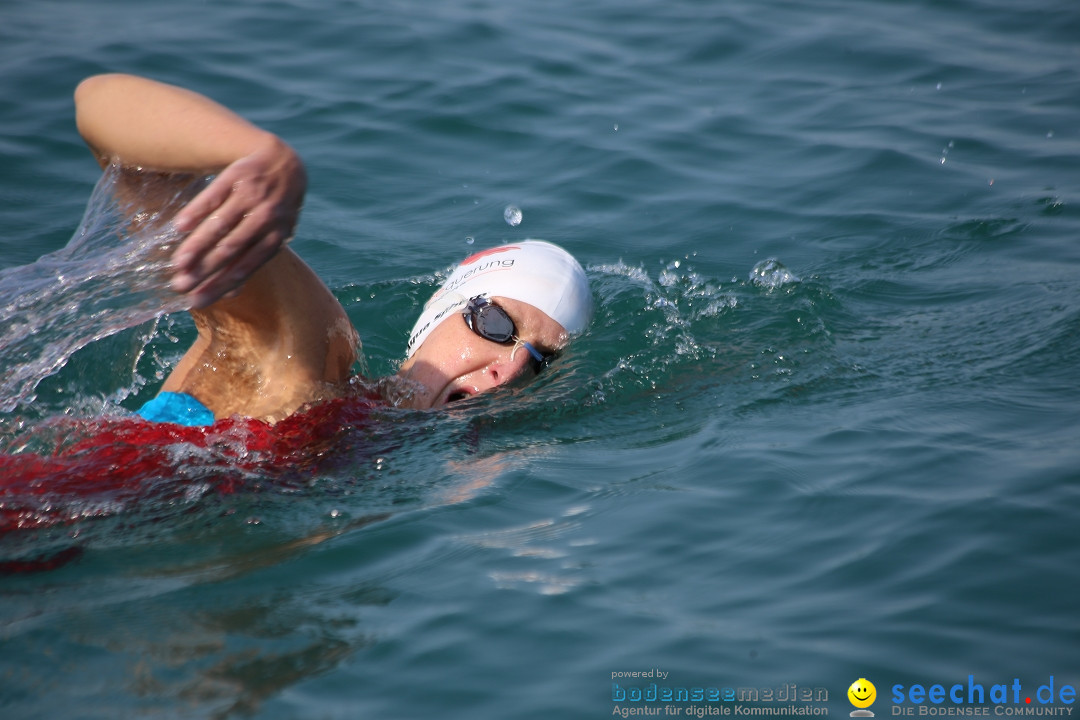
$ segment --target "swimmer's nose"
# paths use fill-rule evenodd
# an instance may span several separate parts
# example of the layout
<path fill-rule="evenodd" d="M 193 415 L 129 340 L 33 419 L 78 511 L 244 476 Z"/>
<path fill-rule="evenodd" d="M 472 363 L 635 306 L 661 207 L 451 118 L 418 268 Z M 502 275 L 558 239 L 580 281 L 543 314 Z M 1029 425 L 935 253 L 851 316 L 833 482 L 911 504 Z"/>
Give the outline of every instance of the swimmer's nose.
<path fill-rule="evenodd" d="M 507 348 L 505 353 L 501 353 L 499 358 L 488 364 L 484 369 L 481 380 L 485 384 L 480 390 L 491 389 L 516 380 L 522 376 L 528 366 L 529 354 L 523 350 L 513 354 L 512 348 Z"/>

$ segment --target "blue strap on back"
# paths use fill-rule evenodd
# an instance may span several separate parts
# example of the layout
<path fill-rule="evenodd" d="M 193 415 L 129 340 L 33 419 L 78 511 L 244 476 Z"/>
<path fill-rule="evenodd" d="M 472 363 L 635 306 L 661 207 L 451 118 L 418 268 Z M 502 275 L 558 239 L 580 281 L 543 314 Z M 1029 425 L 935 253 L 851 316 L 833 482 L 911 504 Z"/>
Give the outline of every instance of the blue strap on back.
<path fill-rule="evenodd" d="M 172 423 L 191 427 L 212 425 L 214 421 L 214 414 L 194 397 L 185 393 L 162 392 L 144 405 L 135 413 L 151 422 Z"/>

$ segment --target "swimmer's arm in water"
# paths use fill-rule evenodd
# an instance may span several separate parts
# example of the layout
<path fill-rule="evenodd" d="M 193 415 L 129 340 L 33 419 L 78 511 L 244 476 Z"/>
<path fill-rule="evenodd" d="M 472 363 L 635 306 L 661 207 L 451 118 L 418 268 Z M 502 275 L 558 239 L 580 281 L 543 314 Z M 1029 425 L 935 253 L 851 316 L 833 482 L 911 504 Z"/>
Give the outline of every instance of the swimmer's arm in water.
<path fill-rule="evenodd" d="M 103 166 L 112 163 L 164 172 L 221 173 L 176 218 L 177 225 L 195 228 L 177 250 L 175 288 L 191 297 L 198 337 L 161 389 L 194 395 L 219 418 L 236 414 L 274 421 L 286 416 L 305 403 L 323 397 L 348 378 L 360 342 L 341 305 L 313 271 L 283 243 L 292 235 L 307 182 L 300 158 L 287 144 L 205 97 L 183 89 L 132 76 L 106 75 L 83 80 L 76 92 L 78 128 Z"/>
<path fill-rule="evenodd" d="M 306 188 L 306 175 L 302 161 L 291 147 L 275 135 L 261 129 L 208 98 L 185 89 L 134 76 L 113 74 L 90 77 L 79 84 L 75 94 L 77 128 L 103 166 L 115 161 L 124 166 L 166 172 L 219 173 L 213 182 L 173 219 L 179 230 L 191 232 L 173 254 L 175 291 L 186 294 L 194 307 L 205 307 L 238 286 L 281 248 L 294 232 Z"/>

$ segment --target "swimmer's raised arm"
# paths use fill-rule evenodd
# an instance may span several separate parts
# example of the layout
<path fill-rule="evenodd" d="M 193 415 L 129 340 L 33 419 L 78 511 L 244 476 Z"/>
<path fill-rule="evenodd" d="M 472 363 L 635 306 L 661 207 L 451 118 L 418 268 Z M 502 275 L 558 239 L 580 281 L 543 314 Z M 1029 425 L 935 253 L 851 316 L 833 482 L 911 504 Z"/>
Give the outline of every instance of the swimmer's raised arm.
<path fill-rule="evenodd" d="M 284 243 L 293 235 L 306 187 L 306 172 L 297 154 L 285 142 L 202 95 L 177 87 L 129 75 L 101 75 L 82 81 L 75 93 L 78 129 L 103 166 L 113 163 L 167 173 L 218 174 L 173 220 L 180 229 L 191 231 L 174 253 L 173 288 L 189 297 L 198 337 L 163 384 L 163 391 L 192 395 L 220 418 L 234 415 L 279 420 L 306 403 L 335 394 L 350 375 L 359 340 L 343 308 L 319 277 Z"/>
<path fill-rule="evenodd" d="M 75 94 L 77 127 L 103 167 L 113 162 L 155 171 L 218 174 L 214 181 L 173 219 L 179 230 L 191 232 L 174 253 L 173 289 L 187 295 L 195 308 L 206 306 L 238 287 L 293 236 L 306 188 L 306 174 L 301 159 L 288 144 L 210 99 L 189 90 L 130 75 L 112 74 L 91 77 L 80 83 Z"/>

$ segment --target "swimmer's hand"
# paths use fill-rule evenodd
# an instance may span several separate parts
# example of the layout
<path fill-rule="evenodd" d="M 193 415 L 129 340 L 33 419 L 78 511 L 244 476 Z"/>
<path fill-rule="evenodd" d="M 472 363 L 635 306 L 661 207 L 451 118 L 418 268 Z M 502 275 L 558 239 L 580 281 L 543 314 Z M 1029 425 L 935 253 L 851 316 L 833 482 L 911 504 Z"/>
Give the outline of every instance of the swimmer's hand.
<path fill-rule="evenodd" d="M 296 152 L 281 139 L 268 134 L 266 141 L 252 153 L 230 164 L 175 217 L 174 223 L 178 230 L 189 233 L 173 254 L 172 289 L 187 296 L 195 309 L 205 307 L 238 288 L 285 244 L 292 238 L 299 217 L 307 182 L 304 166 Z"/>

